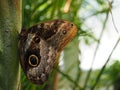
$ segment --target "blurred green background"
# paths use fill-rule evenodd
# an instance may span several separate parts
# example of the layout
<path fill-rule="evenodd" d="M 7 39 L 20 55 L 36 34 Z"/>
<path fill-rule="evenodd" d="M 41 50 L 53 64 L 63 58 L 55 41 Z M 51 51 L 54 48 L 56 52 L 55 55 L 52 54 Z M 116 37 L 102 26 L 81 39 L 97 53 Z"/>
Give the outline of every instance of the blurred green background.
<path fill-rule="evenodd" d="M 81 69 L 80 64 L 81 66 L 81 59 L 79 58 L 82 54 L 81 49 L 79 45 L 81 43 L 81 39 L 83 40 L 86 45 L 90 46 L 93 42 L 97 44 L 96 48 L 96 52 L 97 52 L 98 48 L 100 44 L 101 38 L 104 33 L 105 26 L 108 19 L 108 15 L 110 14 L 110 6 L 113 3 L 112 0 L 110 5 L 107 0 L 23 0 L 22 3 L 22 27 L 27 28 L 37 23 L 55 19 L 63 19 L 71 21 L 77 25 L 78 31 L 77 35 L 71 43 L 69 43 L 62 53 L 59 62 L 59 69 L 58 74 L 59 78 L 59 82 L 57 82 L 58 86 L 57 85 L 57 90 L 120 90 L 120 86 L 118 85 L 120 82 L 120 62 L 117 60 L 111 64 L 107 66 L 108 61 L 101 69 L 93 70 L 92 69 L 86 70 Z M 25 75 L 24 74 L 22 70 L 21 73 L 21 90 L 52 90 L 50 86 L 49 87 L 50 88 L 46 88 L 46 85 L 38 86 L 34 85 L 29 81 L 27 80 Z M 102 27 L 102 29 L 99 34 L 99 37 L 96 37 L 96 35 L 92 30 L 86 23 L 86 21 L 90 18 L 95 16 L 98 19 Z M 51 80 L 50 80 L 46 83 L 51 83 L 52 85 L 53 87 L 54 83 L 55 82 L 51 82 Z M 52 74 L 49 78 L 54 79 Z M 95 53 L 94 52 L 94 56 L 97 54 Z M 95 5 L 96 6 L 98 7 L 96 9 Z M 93 61 L 94 63 L 94 59 L 93 57 Z M 109 62 L 110 58 L 108 58 Z M 83 37 L 80 39 L 78 38 Z"/>

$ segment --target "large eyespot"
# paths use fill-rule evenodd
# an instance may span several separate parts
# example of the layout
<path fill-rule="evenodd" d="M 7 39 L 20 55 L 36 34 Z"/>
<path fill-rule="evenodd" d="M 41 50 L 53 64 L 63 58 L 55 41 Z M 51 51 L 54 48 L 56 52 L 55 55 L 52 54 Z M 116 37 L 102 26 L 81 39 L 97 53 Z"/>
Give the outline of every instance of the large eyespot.
<path fill-rule="evenodd" d="M 35 55 L 30 55 L 28 61 L 29 65 L 34 67 L 38 65 L 39 61 L 37 56 Z"/>
<path fill-rule="evenodd" d="M 65 30 L 63 30 L 62 33 L 65 34 L 68 32 Z"/>

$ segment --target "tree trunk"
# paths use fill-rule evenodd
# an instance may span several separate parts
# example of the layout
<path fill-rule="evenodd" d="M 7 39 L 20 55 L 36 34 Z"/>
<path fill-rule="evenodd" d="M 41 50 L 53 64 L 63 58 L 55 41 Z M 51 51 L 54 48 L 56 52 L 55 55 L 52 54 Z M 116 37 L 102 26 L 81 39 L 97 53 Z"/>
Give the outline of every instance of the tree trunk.
<path fill-rule="evenodd" d="M 0 0 L 0 90 L 19 90 L 20 71 L 19 68 L 18 51 L 18 32 L 20 31 L 21 27 L 21 15 L 20 0 Z"/>

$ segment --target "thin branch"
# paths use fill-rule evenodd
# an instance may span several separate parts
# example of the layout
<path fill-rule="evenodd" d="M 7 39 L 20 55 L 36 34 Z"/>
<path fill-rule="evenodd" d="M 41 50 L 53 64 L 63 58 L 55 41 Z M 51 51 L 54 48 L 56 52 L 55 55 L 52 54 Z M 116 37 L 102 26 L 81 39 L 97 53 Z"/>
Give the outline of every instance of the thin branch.
<path fill-rule="evenodd" d="M 111 57 L 117 46 L 119 44 L 120 38 L 119 38 L 116 43 L 109 56 L 106 62 L 100 71 L 100 73 L 99 73 L 93 86 L 91 89 L 91 90 L 95 90 L 93 89 L 95 88 L 97 84 L 100 79 L 100 77 L 101 77 L 104 70 Z"/>
<path fill-rule="evenodd" d="M 109 7 L 112 19 L 113 24 L 116 31 L 119 35 L 119 38 L 116 43 L 109 56 L 106 62 L 102 68 L 99 74 L 98 75 L 98 76 L 92 88 L 91 89 L 91 90 L 95 90 L 93 89 L 95 88 L 97 84 L 100 79 L 100 77 L 101 77 L 104 70 L 112 55 L 118 44 L 120 40 L 120 35 L 119 30 L 118 30 L 113 17 L 112 10 L 112 6 L 109 0 L 108 1 Z"/>
<path fill-rule="evenodd" d="M 66 79 L 70 81 L 72 83 L 77 87 L 80 89 L 81 89 L 81 86 L 73 80 L 72 79 L 71 77 L 64 73 L 60 70 L 56 68 L 54 69 L 59 72 L 59 73 L 65 77 L 66 77 Z"/>
<path fill-rule="evenodd" d="M 103 24 L 103 27 L 98 40 L 99 40 L 96 47 L 92 61 L 92 63 L 89 71 L 88 72 L 85 82 L 83 89 L 84 90 L 85 90 L 86 87 L 89 79 L 92 71 L 92 67 L 94 63 L 97 52 L 100 45 L 101 39 L 103 35 L 103 33 L 105 29 L 106 23 L 108 19 L 108 12 L 106 15 L 106 18 Z"/>
<path fill-rule="evenodd" d="M 116 31 L 119 35 L 120 37 L 120 33 L 119 30 L 118 30 L 116 25 L 114 19 L 112 11 L 112 6 L 109 0 L 108 1 L 108 3 L 111 16 L 114 27 Z"/>
<path fill-rule="evenodd" d="M 79 68 L 80 62 L 78 58 L 77 63 L 77 73 L 75 81 L 75 83 L 79 83 L 80 79 L 81 71 L 80 66 Z M 76 88 L 76 85 L 75 85 L 72 90 L 76 90 L 77 86 Z M 80 89 L 80 88 L 79 87 L 79 89 Z"/>

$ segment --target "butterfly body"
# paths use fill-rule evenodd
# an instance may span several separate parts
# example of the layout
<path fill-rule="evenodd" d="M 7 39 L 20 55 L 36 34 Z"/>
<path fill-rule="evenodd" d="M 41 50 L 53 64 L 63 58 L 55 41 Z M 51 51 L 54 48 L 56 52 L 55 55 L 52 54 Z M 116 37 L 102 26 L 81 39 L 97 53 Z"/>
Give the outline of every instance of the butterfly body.
<path fill-rule="evenodd" d="M 24 72 L 29 80 L 36 84 L 43 84 L 46 80 L 47 82 L 48 77 L 50 73 L 53 69 L 54 66 L 57 61 L 57 57 L 58 57 L 60 53 L 67 44 L 67 43 L 71 41 L 72 39 L 76 34 L 77 30 L 76 26 L 72 23 L 68 21 L 64 20 L 55 20 L 51 21 L 38 24 L 33 26 L 27 30 L 23 29 L 20 34 L 19 45 L 19 52 L 20 62 Z"/>

